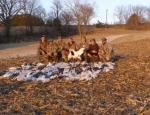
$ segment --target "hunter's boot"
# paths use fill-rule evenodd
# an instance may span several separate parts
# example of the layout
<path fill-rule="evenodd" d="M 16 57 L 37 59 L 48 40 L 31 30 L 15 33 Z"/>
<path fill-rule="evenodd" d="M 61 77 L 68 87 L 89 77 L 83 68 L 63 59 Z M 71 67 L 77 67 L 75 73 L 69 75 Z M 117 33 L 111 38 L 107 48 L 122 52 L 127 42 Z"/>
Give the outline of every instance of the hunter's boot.
<path fill-rule="evenodd" d="M 44 63 L 48 63 L 49 62 L 49 58 L 51 57 L 47 56 L 44 56 L 43 59 Z"/>
<path fill-rule="evenodd" d="M 54 55 L 53 57 L 53 61 L 56 62 L 57 62 L 57 58 L 58 60 L 57 55 Z"/>
<path fill-rule="evenodd" d="M 86 61 L 87 63 L 88 57 L 87 55 L 86 55 L 84 55 L 84 61 Z"/>
<path fill-rule="evenodd" d="M 66 56 L 62 56 L 62 57 L 66 63 L 68 60 Z"/>
<path fill-rule="evenodd" d="M 50 56 L 48 60 L 51 64 L 53 61 L 53 60 Z"/>
<path fill-rule="evenodd" d="M 42 59 L 42 55 L 38 54 L 37 53 L 37 58 L 38 62 L 42 62 L 43 60 Z"/>
<path fill-rule="evenodd" d="M 104 64 L 106 61 L 106 59 L 105 58 L 101 58 L 101 60 Z"/>

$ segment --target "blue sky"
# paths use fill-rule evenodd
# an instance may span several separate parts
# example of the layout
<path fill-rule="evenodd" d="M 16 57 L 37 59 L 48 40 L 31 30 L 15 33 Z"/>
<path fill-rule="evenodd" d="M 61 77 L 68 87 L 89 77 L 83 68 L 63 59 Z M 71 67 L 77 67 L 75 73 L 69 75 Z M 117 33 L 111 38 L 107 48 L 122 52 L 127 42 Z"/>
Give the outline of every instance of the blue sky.
<path fill-rule="evenodd" d="M 114 15 L 114 11 L 116 7 L 116 6 L 120 6 L 122 5 L 126 6 L 131 5 L 139 5 L 150 6 L 150 1 L 148 0 L 95 0 L 96 10 L 96 16 L 91 20 L 91 24 L 95 23 L 99 20 L 101 22 L 106 22 L 106 9 L 108 10 L 107 15 L 107 19 L 108 23 L 111 23 L 109 24 L 116 22 L 117 20 L 117 19 Z M 52 6 L 52 1 L 54 0 L 40 0 L 40 1 L 45 9 L 47 10 L 45 11 L 49 11 L 50 10 L 50 6 Z M 94 0 L 87 0 L 91 3 L 93 3 Z"/>

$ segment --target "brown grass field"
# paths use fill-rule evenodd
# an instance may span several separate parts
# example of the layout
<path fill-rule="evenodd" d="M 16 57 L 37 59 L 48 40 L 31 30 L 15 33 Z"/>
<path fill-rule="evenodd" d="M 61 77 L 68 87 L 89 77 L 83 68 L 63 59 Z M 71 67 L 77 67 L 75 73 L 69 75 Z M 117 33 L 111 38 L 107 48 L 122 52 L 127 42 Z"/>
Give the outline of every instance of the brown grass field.
<path fill-rule="evenodd" d="M 117 35 L 128 34 L 130 35 L 118 38 L 111 42 L 113 45 L 117 59 L 116 62 L 115 60 L 116 65 L 115 69 L 105 73 L 105 72 L 100 74 L 99 77 L 88 82 L 74 81 L 76 82 L 67 82 L 62 79 L 56 79 L 50 82 L 46 83 L 35 82 L 31 81 L 25 82 L 18 82 L 14 80 L 6 79 L 0 79 L 0 114 L 15 114 L 20 115 L 24 114 L 47 115 L 107 115 L 150 115 L 150 35 L 148 31 L 140 31 L 110 30 L 105 31 L 101 32 L 95 34 L 87 35 L 88 40 L 93 37 L 98 41 L 100 38 L 108 36 Z M 26 62 L 32 62 L 36 61 L 35 56 L 24 56 L 26 57 L 21 57 L 0 59 L 0 77 L 2 74 L 3 70 L 13 66 L 18 66 Z M 74 36 L 75 40 L 79 39 L 79 36 Z M 4 48 L 3 50 L 9 50 Z M 36 44 L 34 47 L 36 48 Z"/>

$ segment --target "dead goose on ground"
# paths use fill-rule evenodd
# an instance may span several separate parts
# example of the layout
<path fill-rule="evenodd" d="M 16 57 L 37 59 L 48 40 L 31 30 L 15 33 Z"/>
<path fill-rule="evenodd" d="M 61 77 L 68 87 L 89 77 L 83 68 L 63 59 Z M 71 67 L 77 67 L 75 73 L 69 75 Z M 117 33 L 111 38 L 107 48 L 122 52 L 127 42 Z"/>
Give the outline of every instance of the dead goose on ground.
<path fill-rule="evenodd" d="M 88 64 L 86 63 L 88 62 L 85 61 L 81 62 L 81 65 Z"/>
<path fill-rule="evenodd" d="M 48 78 L 47 79 L 45 75 L 44 75 L 39 76 L 36 80 L 37 81 L 44 82 L 42 83 L 48 82 L 52 79 Z"/>
<path fill-rule="evenodd" d="M 31 69 L 32 66 L 27 64 L 28 65 L 21 65 L 21 66 L 23 70 L 27 70 Z"/>
<path fill-rule="evenodd" d="M 88 71 L 83 71 L 81 74 L 80 78 L 78 79 L 81 81 L 85 81 L 83 80 L 88 81 L 92 79 L 93 78 L 89 75 L 91 74 L 88 74 Z"/>
<path fill-rule="evenodd" d="M 51 67 L 53 65 L 51 64 L 53 63 L 49 62 L 46 67 Z"/>
<path fill-rule="evenodd" d="M 70 68 L 70 65 L 67 63 L 61 63 L 63 64 L 59 64 L 57 65 L 59 69 L 64 68 Z"/>
<path fill-rule="evenodd" d="M 41 70 L 46 67 L 46 65 L 42 63 L 37 63 L 36 66 L 39 70 Z"/>
<path fill-rule="evenodd" d="M 52 75 L 51 74 L 50 79 L 54 79 L 59 77 L 59 76 L 55 74 L 56 75 Z"/>
<path fill-rule="evenodd" d="M 2 76 L 2 78 L 8 78 L 6 77 L 13 79 L 13 77 L 14 77 L 20 73 L 20 69 L 19 71 L 17 67 L 12 67 L 7 70 L 6 71 Z"/>
<path fill-rule="evenodd" d="M 102 62 L 95 62 L 93 65 L 93 67 L 101 68 L 103 64 Z"/>
<path fill-rule="evenodd" d="M 103 65 L 103 68 L 101 68 L 101 72 L 109 72 L 110 70 L 108 66 L 107 65 Z"/>
<path fill-rule="evenodd" d="M 93 73 L 100 74 L 101 70 L 102 69 L 97 68 L 93 68 L 92 71 Z"/>
<path fill-rule="evenodd" d="M 25 81 L 26 74 L 19 74 L 16 78 L 17 81 Z"/>
<path fill-rule="evenodd" d="M 32 73 L 32 70 L 23 70 L 19 73 L 21 74 L 25 74 Z"/>
<path fill-rule="evenodd" d="M 98 76 L 98 75 L 95 71 L 91 71 L 89 70 L 87 71 L 89 75 L 93 78 L 99 77 Z"/>
<path fill-rule="evenodd" d="M 40 71 L 38 72 L 35 73 L 35 75 L 34 73 L 32 77 L 34 78 L 38 78 L 40 76 L 44 74 Z"/>
<path fill-rule="evenodd" d="M 7 78 L 12 76 L 12 73 L 8 71 L 1 77 L 6 78 Z"/>
<path fill-rule="evenodd" d="M 25 78 L 25 82 L 26 81 L 32 80 L 33 74 L 33 72 L 29 73 L 28 73 Z"/>
<path fill-rule="evenodd" d="M 109 62 L 104 63 L 107 65 L 109 69 L 114 69 L 115 63 Z"/>
<path fill-rule="evenodd" d="M 0 76 L 2 79 L 2 77 L 6 72 L 7 71 L 3 70 L 1 71 L 0 72 Z"/>
<path fill-rule="evenodd" d="M 21 72 L 20 68 L 18 67 L 11 67 L 11 69 L 10 67 L 8 71 L 12 73 L 13 74 L 17 74 Z"/>
<path fill-rule="evenodd" d="M 11 77 L 17 70 L 18 75 L 15 75 L 18 82 L 19 81 L 23 80 L 26 81 L 31 80 L 35 81 L 39 81 L 46 82 L 56 78 L 63 78 L 67 80 L 73 81 L 78 80 L 83 80 L 88 81 L 94 78 L 98 77 L 100 72 L 107 72 L 111 70 L 109 69 L 113 69 L 115 64 L 110 62 L 106 63 L 98 62 L 93 63 L 81 62 L 77 62 L 73 63 L 73 62 L 68 63 L 62 62 L 58 63 L 54 62 L 52 63 L 48 63 L 47 65 L 40 63 L 35 64 L 37 65 L 29 64 L 24 64 L 24 66 L 21 66 L 22 68 L 13 67 L 7 71 L 5 72 L 5 76 L 3 77 Z M 11 72 L 8 71 L 10 70 Z"/>
<path fill-rule="evenodd" d="M 75 71 L 78 75 L 79 74 L 83 71 L 82 67 L 77 67 L 76 69 L 75 67 Z"/>

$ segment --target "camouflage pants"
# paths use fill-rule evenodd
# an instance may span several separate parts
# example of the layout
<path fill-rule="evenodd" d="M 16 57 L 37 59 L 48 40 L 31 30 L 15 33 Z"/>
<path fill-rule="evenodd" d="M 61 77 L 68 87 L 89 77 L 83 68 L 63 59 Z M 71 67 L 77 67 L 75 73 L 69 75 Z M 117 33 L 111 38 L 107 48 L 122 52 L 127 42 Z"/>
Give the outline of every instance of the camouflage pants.
<path fill-rule="evenodd" d="M 95 62 L 99 61 L 99 56 L 97 55 L 93 55 L 89 53 L 88 52 L 88 56 L 91 60 L 91 62 Z"/>
<path fill-rule="evenodd" d="M 66 63 L 68 60 L 69 51 L 63 50 L 62 49 L 61 55 L 62 53 L 62 57 L 65 61 Z"/>
<path fill-rule="evenodd" d="M 44 53 L 40 52 L 42 51 L 37 51 L 37 58 L 39 62 L 43 61 L 45 57 L 46 59 L 47 56 L 46 52 Z"/>
<path fill-rule="evenodd" d="M 106 54 L 102 51 L 100 51 L 99 54 L 100 60 L 103 62 L 107 62 L 111 60 L 114 56 L 114 54 Z"/>
<path fill-rule="evenodd" d="M 87 61 L 88 53 L 86 52 L 84 52 L 81 56 L 82 61 Z"/>
<path fill-rule="evenodd" d="M 62 57 L 62 53 L 61 52 L 57 52 L 57 61 L 60 61 Z"/>
<path fill-rule="evenodd" d="M 48 55 L 48 59 L 50 63 L 51 62 L 55 61 L 56 63 L 57 59 L 57 52 L 50 52 L 46 55 Z"/>

